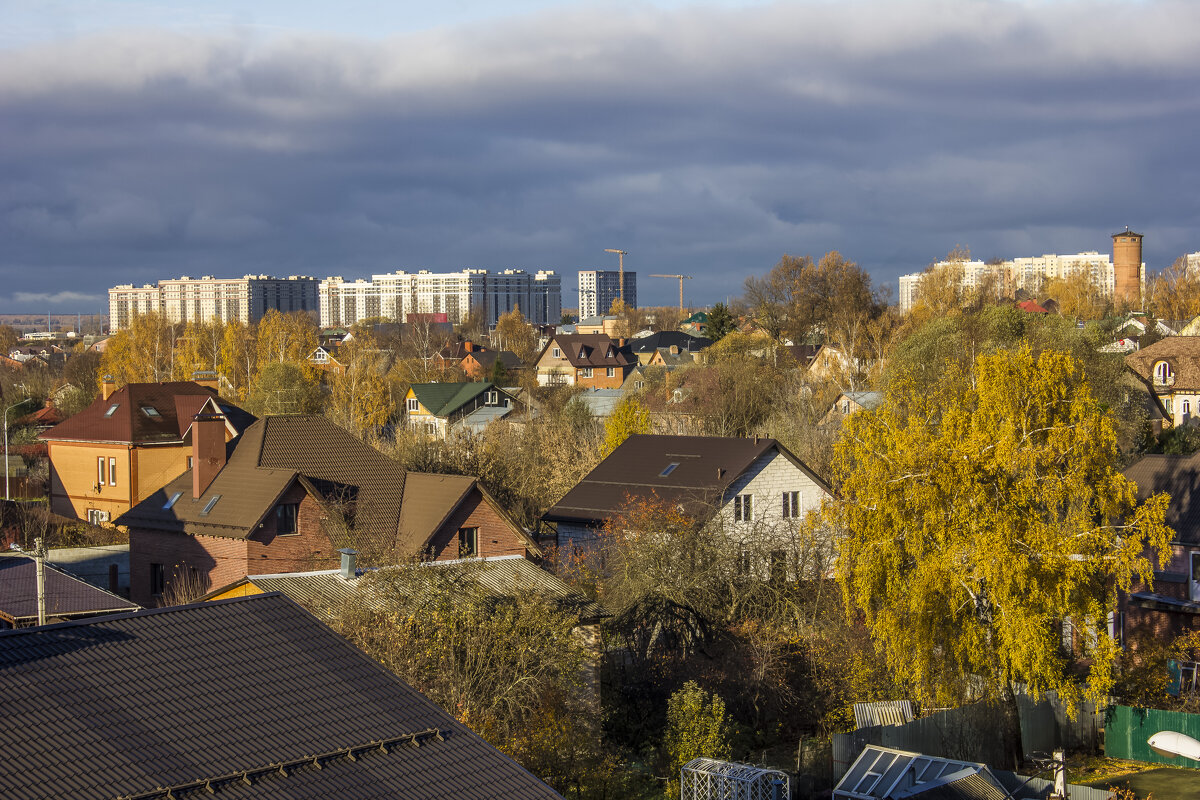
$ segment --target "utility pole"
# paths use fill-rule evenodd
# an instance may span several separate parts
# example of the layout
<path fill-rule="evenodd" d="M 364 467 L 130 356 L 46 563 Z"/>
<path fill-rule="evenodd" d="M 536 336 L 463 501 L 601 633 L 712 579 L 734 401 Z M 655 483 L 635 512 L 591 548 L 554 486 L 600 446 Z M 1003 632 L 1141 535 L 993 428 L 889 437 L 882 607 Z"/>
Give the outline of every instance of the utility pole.
<path fill-rule="evenodd" d="M 623 257 L 628 252 L 620 249 L 605 249 L 605 252 L 615 253 L 618 254 L 619 260 L 619 296 L 623 306 L 625 305 L 624 296 L 624 282 Z M 604 313 L 602 310 L 600 313 Z"/>
<path fill-rule="evenodd" d="M 26 551 L 14 542 L 10 545 L 10 549 L 34 558 L 36 567 L 36 590 L 38 610 L 38 626 L 46 625 L 45 561 L 47 554 L 42 538 L 38 536 L 35 540 L 35 548 L 33 552 Z"/>
<path fill-rule="evenodd" d="M 651 274 L 650 277 L 674 279 L 677 279 L 679 284 L 679 310 L 682 316 L 683 308 L 683 280 L 688 279 L 693 279 L 693 276 L 678 274 Z"/>

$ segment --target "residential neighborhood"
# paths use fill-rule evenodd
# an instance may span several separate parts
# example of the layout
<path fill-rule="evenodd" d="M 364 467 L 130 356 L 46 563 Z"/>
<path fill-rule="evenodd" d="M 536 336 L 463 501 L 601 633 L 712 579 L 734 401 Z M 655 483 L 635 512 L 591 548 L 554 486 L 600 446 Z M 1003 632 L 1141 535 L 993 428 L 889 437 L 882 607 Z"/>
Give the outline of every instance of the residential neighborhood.
<path fill-rule="evenodd" d="M 0 4 L 0 436 L 5 481 L 0 526 L 0 800 L 1163 800 L 1200 798 L 1200 259 L 1193 134 L 1200 122 L 1200 3 L 1157 0 L 1058 3 L 1047 0 L 707 0 L 267 3 L 60 0 Z"/>

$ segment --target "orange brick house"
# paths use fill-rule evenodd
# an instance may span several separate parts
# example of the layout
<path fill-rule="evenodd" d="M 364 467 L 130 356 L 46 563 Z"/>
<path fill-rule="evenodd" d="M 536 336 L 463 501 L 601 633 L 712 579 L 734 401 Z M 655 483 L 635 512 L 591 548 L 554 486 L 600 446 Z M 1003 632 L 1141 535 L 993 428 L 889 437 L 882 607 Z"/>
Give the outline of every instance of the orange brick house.
<path fill-rule="evenodd" d="M 607 389 L 620 388 L 628 375 L 638 365 L 638 360 L 630 351 L 624 339 L 614 340 L 604 334 L 556 334 L 548 343 L 536 361 L 538 385 L 577 385 L 582 387 Z"/>
<path fill-rule="evenodd" d="M 192 450 L 186 439 L 193 419 L 200 412 L 223 415 L 223 438 L 229 442 L 255 419 L 252 415 L 218 398 L 215 388 L 191 381 L 128 384 L 117 390 L 111 380 L 104 383 L 102 393 L 91 405 L 38 436 L 47 443 L 50 466 L 50 506 L 53 513 L 101 524 L 113 520 L 187 470 Z"/>
<path fill-rule="evenodd" d="M 222 420 L 216 415 L 197 416 L 192 439 L 194 467 L 143 501 L 117 520 L 130 528 L 130 596 L 145 607 L 161 605 L 180 593 L 198 594 L 254 574 L 310 571 L 337 567 L 340 548 L 356 548 L 365 564 L 382 565 L 412 558 L 439 560 L 504 555 L 539 556 L 541 551 L 473 477 L 405 472 L 401 465 L 318 415 L 269 416 L 253 424 L 236 442 L 227 458 L 221 437 Z"/>

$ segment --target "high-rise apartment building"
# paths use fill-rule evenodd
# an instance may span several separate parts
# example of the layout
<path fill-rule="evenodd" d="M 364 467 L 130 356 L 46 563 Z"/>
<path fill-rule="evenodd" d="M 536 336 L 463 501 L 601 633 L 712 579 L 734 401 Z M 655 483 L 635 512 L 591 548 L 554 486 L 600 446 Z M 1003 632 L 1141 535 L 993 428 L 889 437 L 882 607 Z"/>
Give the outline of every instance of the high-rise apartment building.
<path fill-rule="evenodd" d="M 618 270 L 589 270 L 578 272 L 579 313 L 580 319 L 607 314 L 611 308 L 613 301 L 621 297 L 621 276 Z M 627 308 L 637 308 L 636 272 L 624 271 L 624 301 Z"/>
<path fill-rule="evenodd" d="M 299 311 L 316 313 L 317 307 L 317 279 L 306 276 L 292 276 L 280 278 L 264 275 L 248 275 L 241 278 L 224 279 L 207 276 L 197 279 L 186 276 L 136 288 L 129 284 L 113 287 L 109 291 L 110 329 L 114 331 L 128 327 L 134 315 L 153 311 L 164 314 L 172 323 L 206 322 L 214 318 L 227 322 L 235 319 L 247 324 L 256 322 L 272 309 L 285 313 Z"/>
<path fill-rule="evenodd" d="M 462 323 L 473 310 L 480 310 L 488 327 L 495 325 L 500 315 L 518 308 L 529 322 L 535 324 L 555 324 L 561 319 L 561 278 L 552 271 L 539 271 L 533 274 L 511 269 L 495 273 L 482 269 L 466 269 L 453 273 L 435 273 L 424 270 L 414 273 L 400 271 L 347 282 L 342 277 L 330 277 L 320 281 L 320 322 L 325 327 L 353 325 L 361 319 L 378 318 L 406 322 L 411 314 L 428 315 L 436 321 Z"/>
<path fill-rule="evenodd" d="M 979 288 L 989 283 L 1002 295 L 1010 296 L 1020 289 L 1035 295 L 1041 291 L 1046 281 L 1084 275 L 1108 297 L 1131 296 L 1136 302 L 1145 286 L 1145 265 L 1140 260 L 1140 234 L 1114 234 L 1114 257 L 1094 251 L 1066 255 L 1048 254 L 1036 257 L 1021 257 L 1001 262 L 987 263 L 980 261 L 941 261 L 934 264 L 931 271 L 959 269 L 959 287 L 965 289 Z M 916 302 L 923 273 L 915 273 L 899 277 L 899 303 L 902 311 L 908 311 Z M 1117 239 L 1122 236 L 1137 236 L 1137 252 L 1117 250 Z M 1120 258 L 1125 262 L 1125 279 L 1133 289 L 1119 289 L 1117 263 Z"/>

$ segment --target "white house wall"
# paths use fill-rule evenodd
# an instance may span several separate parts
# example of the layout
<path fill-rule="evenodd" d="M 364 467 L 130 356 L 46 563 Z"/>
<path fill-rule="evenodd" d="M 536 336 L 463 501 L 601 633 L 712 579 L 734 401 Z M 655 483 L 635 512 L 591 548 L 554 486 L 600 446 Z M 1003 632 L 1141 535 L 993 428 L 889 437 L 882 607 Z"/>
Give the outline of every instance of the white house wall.
<path fill-rule="evenodd" d="M 801 500 L 800 516 L 791 522 L 797 521 L 810 511 L 819 507 L 822 498 L 826 496 L 825 490 L 777 450 L 772 450 L 762 456 L 739 478 L 727 490 L 721 512 L 726 529 L 735 534 L 740 527 L 750 531 L 756 526 L 769 528 L 784 522 L 782 497 L 784 492 L 799 491 Z M 751 508 L 752 518 L 750 522 L 738 522 L 734 520 L 733 497 L 749 493 L 753 497 Z"/>

